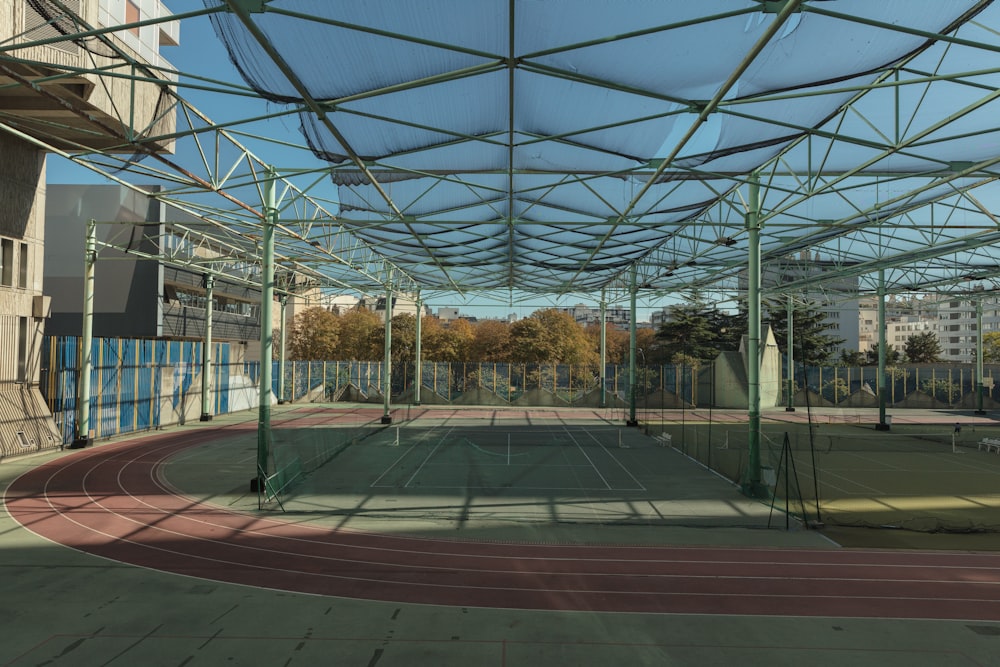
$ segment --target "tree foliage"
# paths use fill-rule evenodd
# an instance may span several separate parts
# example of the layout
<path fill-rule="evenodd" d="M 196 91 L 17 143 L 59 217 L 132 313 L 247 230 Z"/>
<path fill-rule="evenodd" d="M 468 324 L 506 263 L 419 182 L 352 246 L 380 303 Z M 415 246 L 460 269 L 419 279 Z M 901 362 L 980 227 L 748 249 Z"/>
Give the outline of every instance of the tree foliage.
<path fill-rule="evenodd" d="M 988 332 L 983 335 L 983 357 L 984 363 L 1000 363 L 1000 331 Z"/>
<path fill-rule="evenodd" d="M 823 312 L 816 309 L 814 304 L 797 304 L 793 310 L 792 332 L 793 342 L 793 356 L 796 363 L 817 366 L 826 365 L 833 356 L 836 349 L 845 340 L 829 333 L 830 325 L 825 322 L 826 316 Z M 768 320 L 780 350 L 787 350 L 788 328 L 787 310 L 784 303 L 772 301 L 767 303 Z"/>
<path fill-rule="evenodd" d="M 338 345 L 340 337 L 340 319 L 334 314 L 322 308 L 316 307 L 304 310 L 294 318 L 288 332 L 287 351 L 291 360 L 335 359 L 338 355 Z"/>
<path fill-rule="evenodd" d="M 841 350 L 838 366 L 862 366 L 866 364 L 867 358 L 865 354 L 855 350 L 846 350 Z"/>
<path fill-rule="evenodd" d="M 675 305 L 669 308 L 667 318 L 656 334 L 659 348 L 665 358 L 672 359 L 679 354 L 701 360 L 713 360 L 718 354 L 718 330 L 713 324 L 708 305 L 698 299 L 686 303 Z"/>
<path fill-rule="evenodd" d="M 943 351 L 937 336 L 932 331 L 927 331 L 914 334 L 907 338 L 904 347 L 905 356 L 912 363 L 931 363 L 938 362 Z"/>
<path fill-rule="evenodd" d="M 886 349 L 886 365 L 891 365 L 896 364 L 902 361 L 902 353 L 894 348 L 892 344 L 887 344 Z M 869 365 L 878 365 L 879 349 L 877 342 L 866 353 L 866 360 Z"/>
<path fill-rule="evenodd" d="M 469 353 L 470 358 L 477 361 L 492 362 L 505 362 L 510 359 L 511 337 L 509 322 L 498 320 L 485 320 L 477 324 L 474 330 L 474 334 Z"/>
<path fill-rule="evenodd" d="M 533 363 L 556 363 L 583 364 L 596 363 L 597 354 L 590 346 L 589 341 L 583 330 L 568 313 L 554 309 L 537 310 L 529 316 L 512 324 L 510 329 L 511 337 L 511 360 L 516 362 Z"/>
<path fill-rule="evenodd" d="M 383 349 L 372 347 L 371 334 L 376 328 L 384 327 L 384 322 L 376 313 L 362 309 L 348 311 L 340 316 L 340 338 L 336 355 L 334 358 L 342 360 L 379 360 L 384 354 Z"/>

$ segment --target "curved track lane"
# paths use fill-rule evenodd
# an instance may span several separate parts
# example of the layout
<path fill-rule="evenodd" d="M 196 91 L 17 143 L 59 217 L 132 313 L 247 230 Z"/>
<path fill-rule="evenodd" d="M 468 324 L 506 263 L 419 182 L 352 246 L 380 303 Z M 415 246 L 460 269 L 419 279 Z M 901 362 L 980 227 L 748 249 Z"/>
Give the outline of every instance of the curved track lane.
<path fill-rule="evenodd" d="M 124 563 L 212 580 L 314 594 L 411 603 L 534 609 L 703 614 L 747 614 L 1000 620 L 1000 555 L 984 553 L 848 550 L 503 544 L 393 536 L 289 523 L 203 504 L 177 493 L 163 479 L 162 466 L 181 450 L 240 431 L 240 427 L 178 435 L 165 435 L 78 452 L 39 466 L 15 480 L 4 495 L 8 511 L 21 525 L 53 542 Z"/>

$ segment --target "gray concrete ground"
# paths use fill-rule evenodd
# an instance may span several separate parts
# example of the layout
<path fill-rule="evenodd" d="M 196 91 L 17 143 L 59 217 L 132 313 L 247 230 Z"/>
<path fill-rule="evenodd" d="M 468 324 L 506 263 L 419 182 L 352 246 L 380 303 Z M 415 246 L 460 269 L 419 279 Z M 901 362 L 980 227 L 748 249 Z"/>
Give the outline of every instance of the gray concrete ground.
<path fill-rule="evenodd" d="M 200 580 L 138 568 L 70 550 L 37 537 L 4 514 L 0 518 L 0 591 L 6 616 L 0 624 L 0 665 L 138 665 L 147 666 L 242 665 L 357 665 L 366 667 L 473 665 L 592 665 L 891 666 L 923 667 L 1000 665 L 1000 624 L 971 621 L 931 621 L 700 615 L 668 615 L 530 611 L 399 604 L 313 596 Z M 834 545 L 816 532 L 769 530 L 754 527 L 643 525 L 604 526 L 480 520 L 458 524 L 451 519 L 354 515 L 345 517 L 350 527 L 454 537 L 463 532 L 480 538 L 543 541 L 803 546 Z M 226 448 L 201 447 L 170 464 L 166 474 L 172 483 L 211 502 L 252 511 L 257 499 L 244 490 L 248 470 L 237 458 L 249 446 L 234 441 Z M 678 483 L 699 485 L 699 494 L 724 504 L 744 502 L 726 482 L 695 468 L 677 468 Z M 61 454 L 49 454 L 0 463 L 0 486 L 4 487 L 22 471 Z M 302 511 L 289 519 L 344 522 L 345 518 Z M 255 418 L 246 413 L 218 418 L 211 427 Z M 206 426 L 191 424 L 175 429 L 180 434 Z M 692 516 L 705 507 L 691 504 Z"/>

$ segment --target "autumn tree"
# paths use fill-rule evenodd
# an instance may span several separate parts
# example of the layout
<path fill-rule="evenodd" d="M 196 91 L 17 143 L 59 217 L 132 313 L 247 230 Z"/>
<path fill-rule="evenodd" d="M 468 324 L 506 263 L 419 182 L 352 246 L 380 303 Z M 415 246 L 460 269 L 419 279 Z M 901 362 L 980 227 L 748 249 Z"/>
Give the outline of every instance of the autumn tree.
<path fill-rule="evenodd" d="M 340 316 L 339 344 L 335 359 L 346 360 L 378 360 L 385 354 L 381 348 L 375 349 L 371 343 L 371 334 L 373 330 L 383 326 L 383 322 L 376 313 L 363 309 L 356 309 L 348 311 Z"/>
<path fill-rule="evenodd" d="M 669 363 L 669 359 L 665 356 L 665 352 L 660 347 L 657 338 L 657 331 L 651 328 L 644 327 L 636 329 L 636 349 L 644 352 L 640 355 L 637 353 L 639 363 L 644 361 L 646 365 L 652 365 Z M 620 363 L 628 363 L 628 338 L 626 334 L 625 355 Z"/>
<path fill-rule="evenodd" d="M 605 330 L 606 350 L 607 363 L 618 364 L 627 363 L 629 347 L 629 333 L 615 325 L 608 323 Z M 601 329 L 600 324 L 595 323 L 587 326 L 584 330 L 592 350 L 599 354 L 600 350 L 600 339 Z"/>
<path fill-rule="evenodd" d="M 498 320 L 485 320 L 477 323 L 474 330 L 474 337 L 469 354 L 473 359 L 488 362 L 505 362 L 510 359 L 511 341 L 510 326 L 506 321 Z"/>
<path fill-rule="evenodd" d="M 543 309 L 535 312 L 511 325 L 512 361 L 531 363 L 559 363 L 580 364 L 595 363 L 598 355 L 591 348 L 582 328 L 568 313 L 554 309 Z"/>
<path fill-rule="evenodd" d="M 416 320 L 415 315 L 408 313 L 403 313 L 392 317 L 391 326 L 390 356 L 394 363 L 408 362 L 415 360 Z M 385 327 L 383 326 L 373 328 L 369 334 L 369 346 L 372 351 L 381 351 L 380 359 L 384 358 L 385 350 Z"/>
<path fill-rule="evenodd" d="M 338 347 L 340 322 L 336 315 L 320 307 L 314 307 L 307 309 L 296 315 L 288 332 L 287 348 L 290 360 L 298 360 L 335 359 Z"/>

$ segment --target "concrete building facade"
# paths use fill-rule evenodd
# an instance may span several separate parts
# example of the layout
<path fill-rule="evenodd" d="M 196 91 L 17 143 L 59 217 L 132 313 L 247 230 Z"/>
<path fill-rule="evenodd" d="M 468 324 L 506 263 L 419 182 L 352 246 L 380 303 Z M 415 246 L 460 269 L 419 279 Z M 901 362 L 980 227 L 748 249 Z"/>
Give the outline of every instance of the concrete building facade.
<path fill-rule="evenodd" d="M 112 44 L 140 60 L 159 56 L 159 46 L 178 43 L 177 25 L 167 22 L 148 28 L 86 40 L 63 40 L 34 45 L 34 41 L 59 37 L 59 23 L 67 20 L 54 3 L 29 3 L 22 0 L 0 0 L 0 38 L 19 62 L 6 61 L 0 70 L 4 86 L 0 94 L 0 107 L 6 129 L 0 134 L 0 284 L 0 457 L 28 453 L 59 444 L 59 435 L 38 388 L 40 347 L 49 307 L 43 284 L 46 190 L 45 165 L 47 146 L 70 152 L 83 148 L 131 152 L 124 139 L 127 132 L 170 132 L 175 126 L 174 114 L 164 113 L 167 79 L 155 80 L 160 75 L 150 72 L 149 81 L 136 84 L 126 78 L 86 73 L 114 63 Z M 117 25 L 130 16 L 151 18 L 170 15 L 159 0 L 65 0 L 65 6 L 79 14 L 89 26 Z M 76 248 L 77 263 L 83 264 L 83 246 Z M 164 142 L 155 148 L 170 150 L 172 146 Z M 54 63 L 48 68 L 33 63 Z"/>

